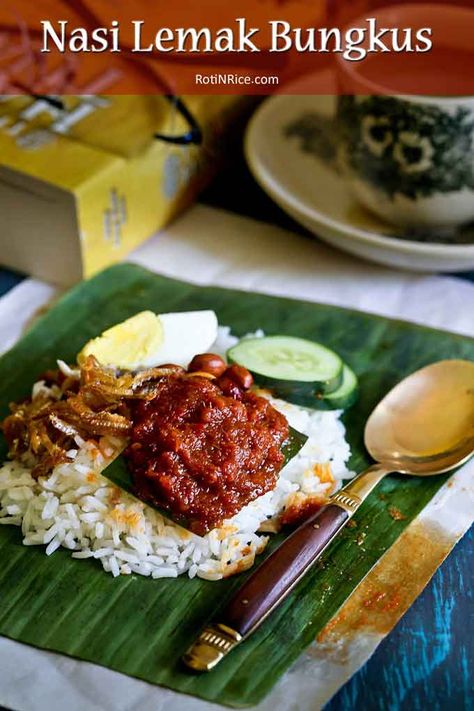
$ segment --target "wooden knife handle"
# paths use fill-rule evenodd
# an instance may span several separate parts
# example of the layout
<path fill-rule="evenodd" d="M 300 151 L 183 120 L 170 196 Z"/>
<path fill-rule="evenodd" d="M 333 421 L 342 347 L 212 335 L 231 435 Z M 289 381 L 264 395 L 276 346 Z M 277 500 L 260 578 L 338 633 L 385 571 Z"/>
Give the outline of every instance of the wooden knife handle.
<path fill-rule="evenodd" d="M 330 504 L 320 510 L 293 532 L 257 569 L 231 599 L 219 616 L 219 623 L 237 632 L 243 637 L 249 635 L 287 596 L 298 582 L 316 561 L 327 546 L 349 518 L 349 513 L 338 505 Z"/>

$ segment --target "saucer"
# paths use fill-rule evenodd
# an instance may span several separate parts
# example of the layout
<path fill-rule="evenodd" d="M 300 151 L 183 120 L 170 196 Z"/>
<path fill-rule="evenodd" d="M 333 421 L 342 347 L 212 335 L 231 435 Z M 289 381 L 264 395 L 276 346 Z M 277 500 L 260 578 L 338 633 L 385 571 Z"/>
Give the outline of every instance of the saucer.
<path fill-rule="evenodd" d="M 334 95 L 314 95 L 314 88 L 320 85 L 321 77 L 307 76 L 294 82 L 288 95 L 273 95 L 262 104 L 251 119 L 245 138 L 245 154 L 254 177 L 275 202 L 297 221 L 321 239 L 345 251 L 377 263 L 417 271 L 458 271 L 474 269 L 474 225 L 464 226 L 448 236 L 441 234 L 411 232 L 385 222 L 362 207 L 352 195 L 337 167 L 336 154 L 336 105 L 335 86 L 328 71 L 322 83 L 329 92 L 334 85 Z"/>

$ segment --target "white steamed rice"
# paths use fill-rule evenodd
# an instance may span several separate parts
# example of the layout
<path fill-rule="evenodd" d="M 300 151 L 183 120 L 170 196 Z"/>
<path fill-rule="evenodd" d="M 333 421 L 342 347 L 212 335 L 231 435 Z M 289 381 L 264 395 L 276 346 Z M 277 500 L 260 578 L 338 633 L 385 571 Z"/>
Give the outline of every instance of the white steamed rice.
<path fill-rule="evenodd" d="M 134 573 L 154 578 L 173 577 L 186 573 L 191 578 L 196 576 L 209 580 L 217 580 L 250 567 L 268 542 L 268 537 L 258 532 L 260 528 L 270 530 L 272 520 L 287 506 L 299 501 L 308 495 L 324 499 L 328 493 L 340 487 L 343 480 L 352 476 L 346 466 L 350 453 L 339 411 L 312 411 L 272 398 L 273 405 L 286 416 L 291 426 L 308 436 L 308 440 L 298 454 L 282 469 L 275 489 L 252 502 L 221 526 L 203 537 L 196 536 L 165 518 L 155 510 L 114 486 L 99 473 L 122 444 L 120 440 L 103 437 L 98 444 L 77 438 L 76 447 L 69 452 L 70 462 L 58 465 L 49 476 L 35 481 L 28 466 L 16 461 L 5 463 L 0 469 L 0 523 L 21 526 L 24 545 L 45 545 L 48 556 L 61 547 L 69 549 L 74 558 L 96 558 L 105 570 L 115 576 Z M 226 327 L 221 327 L 213 351 L 223 353 L 237 341 Z M 36 391 L 43 385 L 35 384 Z"/>

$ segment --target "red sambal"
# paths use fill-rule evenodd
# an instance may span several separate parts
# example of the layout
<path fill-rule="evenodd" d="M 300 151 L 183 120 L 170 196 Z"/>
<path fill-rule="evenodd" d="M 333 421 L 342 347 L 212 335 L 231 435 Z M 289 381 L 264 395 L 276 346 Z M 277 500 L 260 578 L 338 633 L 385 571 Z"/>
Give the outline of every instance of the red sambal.
<path fill-rule="evenodd" d="M 171 512 L 174 518 L 199 535 L 204 534 L 238 512 L 245 505 L 273 488 L 284 461 L 282 446 L 290 435 L 287 420 L 266 400 L 247 390 L 253 378 L 239 366 L 224 367 L 217 378 L 200 365 L 199 372 L 172 375 L 159 382 L 157 395 L 152 400 L 133 403 L 131 439 L 126 455 L 138 497 Z"/>

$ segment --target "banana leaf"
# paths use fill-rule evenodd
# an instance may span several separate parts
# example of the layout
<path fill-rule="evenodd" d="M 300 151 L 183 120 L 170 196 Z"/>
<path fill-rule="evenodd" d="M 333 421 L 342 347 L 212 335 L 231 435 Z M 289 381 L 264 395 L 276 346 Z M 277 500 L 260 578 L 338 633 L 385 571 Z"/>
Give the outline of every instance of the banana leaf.
<path fill-rule="evenodd" d="M 131 575 L 115 578 L 103 572 L 98 560 L 74 560 L 62 549 L 47 558 L 42 547 L 26 547 L 21 544 L 21 532 L 16 527 L 0 526 L 0 633 L 15 640 L 62 653 L 215 702 L 241 708 L 258 703 L 330 619 L 372 567 L 443 484 L 447 476 L 424 478 L 391 476 L 370 496 L 356 516 L 357 528 L 347 528 L 327 550 L 319 564 L 301 582 L 287 600 L 250 639 L 233 651 L 212 673 L 198 676 L 186 671 L 179 659 L 201 628 L 211 618 L 218 617 L 218 611 L 247 574 L 216 582 L 185 578 L 156 580 Z M 443 358 L 474 358 L 474 339 L 335 307 L 216 288 L 204 288 L 160 277 L 132 265 L 118 265 L 69 291 L 0 362 L 0 417 L 6 415 L 9 402 L 27 396 L 32 383 L 43 370 L 53 367 L 57 357 L 71 362 L 85 341 L 143 308 L 159 312 L 213 308 L 221 323 L 230 325 L 237 336 L 263 327 L 268 334 L 280 333 L 314 339 L 336 350 L 354 369 L 360 380 L 360 398 L 344 418 L 353 455 L 349 466 L 359 471 L 369 463 L 363 444 L 363 426 L 373 406 L 397 381 L 416 369 Z M 391 517 L 389 508 L 396 507 L 404 516 Z M 6 457 L 6 444 L 0 441 L 0 457 Z M 361 532 L 365 533 L 364 546 L 358 544 Z M 267 552 L 280 542 L 277 536 Z"/>

